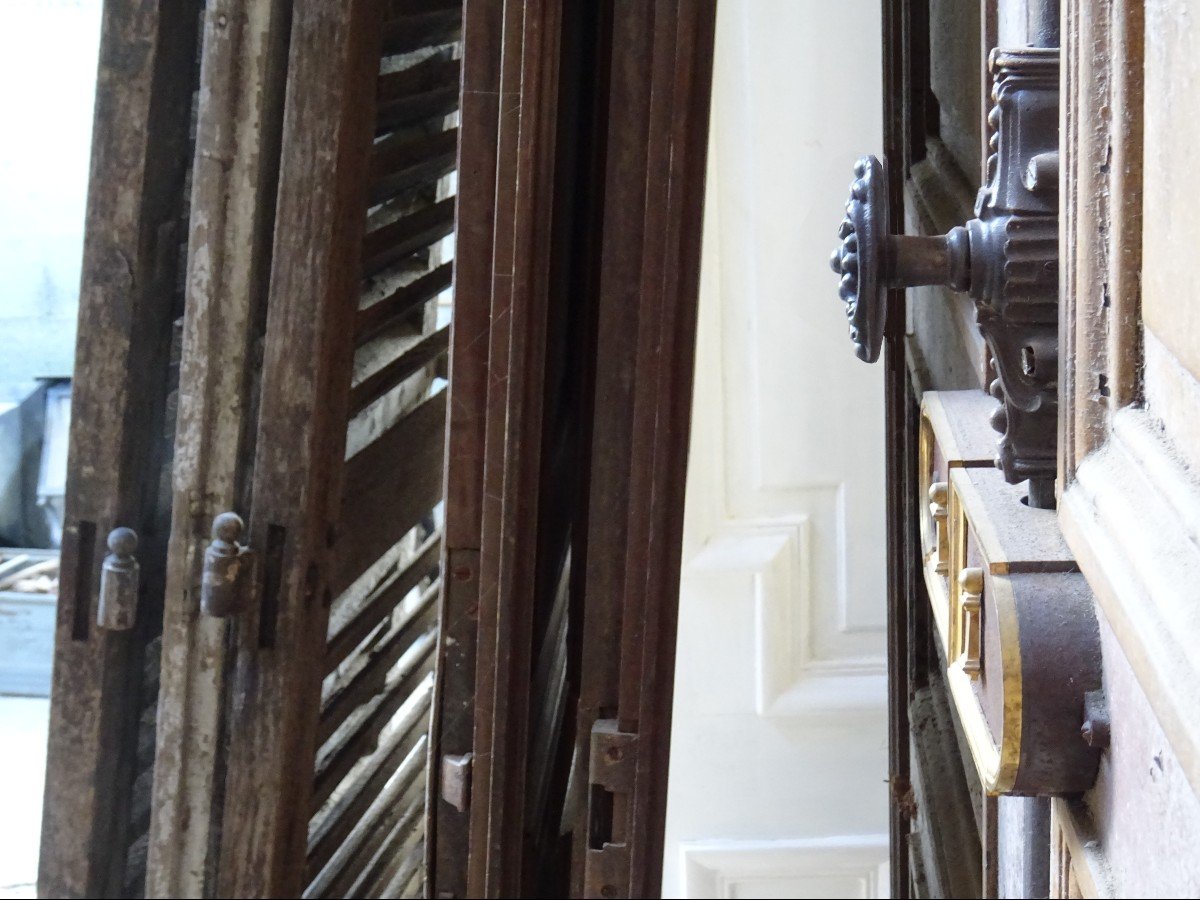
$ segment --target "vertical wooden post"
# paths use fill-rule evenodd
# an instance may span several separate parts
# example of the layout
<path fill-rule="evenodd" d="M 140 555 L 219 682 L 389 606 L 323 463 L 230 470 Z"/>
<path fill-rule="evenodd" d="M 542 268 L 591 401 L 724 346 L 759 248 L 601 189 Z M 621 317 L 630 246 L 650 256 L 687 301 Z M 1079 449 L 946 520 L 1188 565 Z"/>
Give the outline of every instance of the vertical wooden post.
<path fill-rule="evenodd" d="M 143 657 L 160 624 L 166 533 L 158 494 L 159 474 L 170 453 L 164 438 L 177 266 L 183 236 L 189 117 L 194 89 L 200 3 L 159 0 L 109 0 L 103 14 L 81 290 L 64 533 L 39 876 L 39 895 L 58 897 L 125 896 L 131 801 L 137 769 L 138 724 L 144 697 Z M 106 536 L 116 526 L 132 527 L 141 538 L 139 598 L 135 628 L 117 632 L 96 628 L 96 604 Z"/>
<path fill-rule="evenodd" d="M 206 6 L 192 186 L 191 217 L 176 444 L 188 450 L 178 456 L 173 474 L 172 522 L 164 606 L 163 656 L 146 892 L 157 897 L 211 895 L 218 850 L 214 843 L 223 794 L 220 788 L 229 623 L 200 614 L 201 567 L 214 515 L 247 506 L 256 407 L 253 344 L 265 310 L 280 147 L 289 19 L 285 0 L 228 0 Z"/>
<path fill-rule="evenodd" d="M 890 897 L 908 898 L 910 890 L 909 844 L 911 796 L 908 714 L 910 692 L 910 603 L 920 603 L 914 596 L 917 586 L 915 516 L 910 516 L 910 494 L 915 496 L 916 427 L 905 356 L 906 293 L 895 289 L 888 296 L 889 320 L 884 331 L 887 554 L 887 623 Z M 890 161 L 888 191 L 889 215 L 892 221 L 904 222 L 903 181 L 911 157 L 912 129 L 923 128 L 924 111 L 913 99 L 921 97 L 926 81 L 916 86 L 910 72 L 909 34 L 913 26 L 909 0 L 884 0 L 882 29 L 884 154 Z"/>
<path fill-rule="evenodd" d="M 217 893 L 222 896 L 253 897 L 298 896 L 302 890 L 323 666 L 330 588 L 334 524 L 339 514 L 354 331 L 351 326 L 358 298 L 366 189 L 383 5 L 369 0 L 299 0 L 293 6 L 275 231 L 267 315 L 265 348 L 248 543 L 264 555 L 262 602 L 238 620 L 237 655 L 231 676 L 230 738 Z"/>
<path fill-rule="evenodd" d="M 558 81 L 559 7 L 551 1 L 506 2 L 503 19 L 500 88 L 503 99 L 498 133 L 495 228 L 491 280 L 491 319 L 480 557 L 479 637 L 477 646 L 474 793 L 471 814 L 471 851 L 468 879 L 468 895 L 488 898 L 521 894 L 524 821 L 526 758 L 531 698 L 538 499 L 542 441 L 546 319 L 549 301 L 549 259 Z"/>
<path fill-rule="evenodd" d="M 556 4 L 511 0 L 467 5 L 457 293 L 448 466 L 446 623 L 475 639 L 473 734 L 460 719 L 470 662 L 447 630 L 441 656 L 441 753 L 473 751 L 467 896 L 514 896 L 568 877 L 535 870 L 546 833 L 558 847 L 560 805 L 546 806 L 553 824 L 533 820 L 540 807 L 526 802 L 527 785 L 553 783 L 556 801 L 567 793 L 561 829 L 571 832 L 576 855 L 572 894 L 582 894 L 589 841 L 588 764 L 595 720 L 615 715 L 639 729 L 638 741 L 617 733 L 614 720 L 600 738 L 645 747 L 645 757 L 620 769 L 642 779 L 620 799 L 620 838 L 636 850 L 617 879 L 621 896 L 657 892 L 660 874 L 678 578 L 699 258 L 714 5 L 622 2 L 586 19 L 563 17 Z M 548 756 L 531 718 L 553 713 L 534 692 L 534 653 L 551 642 L 548 592 L 556 587 L 568 542 L 547 540 L 545 528 L 571 528 L 569 593 L 565 703 L 578 699 Z M 434 792 L 438 894 L 462 885 L 451 850 L 462 847 L 461 824 Z M 545 482 L 572 455 L 581 460 L 578 491 Z M 568 64 L 564 48 L 585 42 L 598 61 L 586 71 Z M 569 396 L 579 423 L 563 424 L 562 411 L 546 401 Z M 494 143 L 494 160 L 485 160 L 470 130 Z M 573 787 L 565 785 L 566 753 L 575 745 Z M 478 599 L 478 629 L 454 617 L 469 615 Z M 547 458 L 565 432 L 564 457 Z M 495 184 L 475 167 L 494 162 Z M 477 306 L 484 290 L 490 303 L 490 321 Z M 562 328 L 565 307 L 583 317 Z M 567 389 L 553 378 L 572 366 Z M 573 145 L 586 133 L 595 146 Z M 586 110 L 570 106 L 582 95 Z"/>
<path fill-rule="evenodd" d="M 456 250 L 454 264 L 455 302 L 452 323 L 445 479 L 445 530 L 441 609 L 428 796 L 427 868 L 433 896 L 467 897 L 467 872 L 470 841 L 470 810 L 456 809 L 440 799 L 441 757 L 463 757 L 474 748 L 477 630 L 479 618 L 480 563 L 491 314 L 491 290 L 495 216 L 504 0 L 470 0 L 464 7 Z"/>

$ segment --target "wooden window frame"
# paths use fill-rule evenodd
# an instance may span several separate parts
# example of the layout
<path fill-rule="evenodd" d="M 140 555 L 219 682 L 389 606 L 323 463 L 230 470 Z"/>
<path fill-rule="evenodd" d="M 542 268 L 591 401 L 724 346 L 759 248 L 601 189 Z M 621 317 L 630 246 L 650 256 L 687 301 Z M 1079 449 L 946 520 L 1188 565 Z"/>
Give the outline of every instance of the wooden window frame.
<path fill-rule="evenodd" d="M 1200 792 L 1200 722 L 1193 713 L 1200 705 L 1200 658 L 1191 639 L 1200 624 L 1194 586 L 1200 582 L 1200 490 L 1170 447 L 1159 422 L 1145 407 L 1145 365 L 1154 348 L 1145 346 L 1141 316 L 1144 6 L 1140 0 L 1116 0 L 1111 5 L 1093 0 L 1067 0 L 1064 13 L 1061 195 L 1064 199 L 1061 232 L 1062 258 L 1060 320 L 1061 359 L 1059 467 L 1059 514 L 1062 530 L 1192 787 Z M 1185 399 L 1181 390 L 1168 405 Z"/>
<path fill-rule="evenodd" d="M 571 896 L 656 896 L 661 879 L 686 450 L 688 441 L 715 4 L 666 1 L 609 5 L 580 37 L 575 19 L 545 0 L 481 0 L 466 6 L 456 293 L 446 480 L 446 585 L 433 758 L 470 766 L 470 793 L 442 789 L 440 761 L 431 766 L 431 893 L 481 897 L 528 895 L 569 884 Z M 544 603 L 570 545 L 566 696 L 561 712 L 539 706 L 535 665 L 547 619 Z M 553 440 L 562 423 L 555 353 L 565 348 L 573 359 L 574 436 L 560 444 L 578 461 L 570 480 L 556 475 Z M 604 788 L 590 773 L 595 731 L 613 724 L 632 752 L 622 752 L 624 782 Z M 550 715 L 563 717 L 554 759 L 547 765 L 537 729 Z M 595 67 L 577 71 L 579 41 L 594 42 Z M 613 809 L 592 808 L 592 797 L 606 793 Z M 554 779 L 554 805 L 547 805 L 546 778 Z M 573 315 L 569 336 L 562 333 L 564 311 Z M 563 851 L 561 833 L 574 835 Z"/>

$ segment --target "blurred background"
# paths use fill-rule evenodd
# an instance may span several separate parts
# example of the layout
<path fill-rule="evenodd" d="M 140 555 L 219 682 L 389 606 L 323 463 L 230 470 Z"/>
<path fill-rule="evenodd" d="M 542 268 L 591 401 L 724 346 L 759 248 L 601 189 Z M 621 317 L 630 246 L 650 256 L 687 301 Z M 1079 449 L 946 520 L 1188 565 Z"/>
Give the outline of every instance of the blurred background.
<path fill-rule="evenodd" d="M 36 872 L 60 540 L 83 231 L 102 0 L 5 0 L 0 5 L 0 83 L 4 84 L 5 140 L 0 142 L 0 792 L 5 808 L 0 820 L 0 897 L 33 897 Z"/>

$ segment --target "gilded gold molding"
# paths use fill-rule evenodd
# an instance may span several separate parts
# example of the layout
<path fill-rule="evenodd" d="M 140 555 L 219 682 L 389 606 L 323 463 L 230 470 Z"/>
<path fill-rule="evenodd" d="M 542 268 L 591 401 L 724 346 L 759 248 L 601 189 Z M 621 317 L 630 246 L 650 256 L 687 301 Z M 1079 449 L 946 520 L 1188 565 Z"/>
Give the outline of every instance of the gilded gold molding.
<path fill-rule="evenodd" d="M 927 407 L 923 404 L 920 422 L 918 445 L 918 496 L 930 498 L 931 503 L 922 505 L 919 515 L 924 574 L 934 622 L 942 643 L 943 651 L 949 659 L 950 647 L 950 587 L 948 581 L 950 566 L 948 547 L 948 521 L 938 522 L 933 503 L 933 467 L 935 436 Z"/>
<path fill-rule="evenodd" d="M 976 567 L 965 567 L 958 573 L 958 584 L 960 592 L 959 619 L 957 630 L 959 643 L 954 649 L 954 659 L 960 662 L 965 672 L 974 679 L 979 679 L 981 672 L 982 621 L 982 604 L 984 585 L 983 569 Z"/>
<path fill-rule="evenodd" d="M 948 665 L 947 675 L 950 691 L 959 714 L 970 751 L 985 791 L 992 795 L 1010 792 L 1015 784 L 1019 764 L 1022 733 L 1022 672 L 1019 637 L 1019 627 L 1012 585 L 1006 576 L 993 576 L 989 582 L 991 602 L 988 608 L 996 613 L 999 630 L 1002 671 L 1003 709 L 1000 740 L 996 741 L 980 704 L 972 675 L 965 670 L 962 658 Z"/>

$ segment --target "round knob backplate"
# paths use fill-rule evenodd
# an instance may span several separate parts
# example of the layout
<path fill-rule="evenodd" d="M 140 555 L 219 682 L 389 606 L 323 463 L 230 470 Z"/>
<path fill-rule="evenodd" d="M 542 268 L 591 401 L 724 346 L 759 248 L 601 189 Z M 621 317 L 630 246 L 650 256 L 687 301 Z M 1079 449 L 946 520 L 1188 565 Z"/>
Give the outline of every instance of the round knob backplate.
<path fill-rule="evenodd" d="M 887 308 L 887 290 L 885 278 L 886 239 L 889 233 L 886 198 L 886 175 L 883 163 L 876 156 L 865 156 L 856 163 L 845 217 L 839 228 L 840 245 L 834 252 L 830 261 L 832 270 L 841 276 L 838 294 L 845 303 L 851 339 L 858 357 L 865 362 L 876 362 L 881 351 Z"/>

